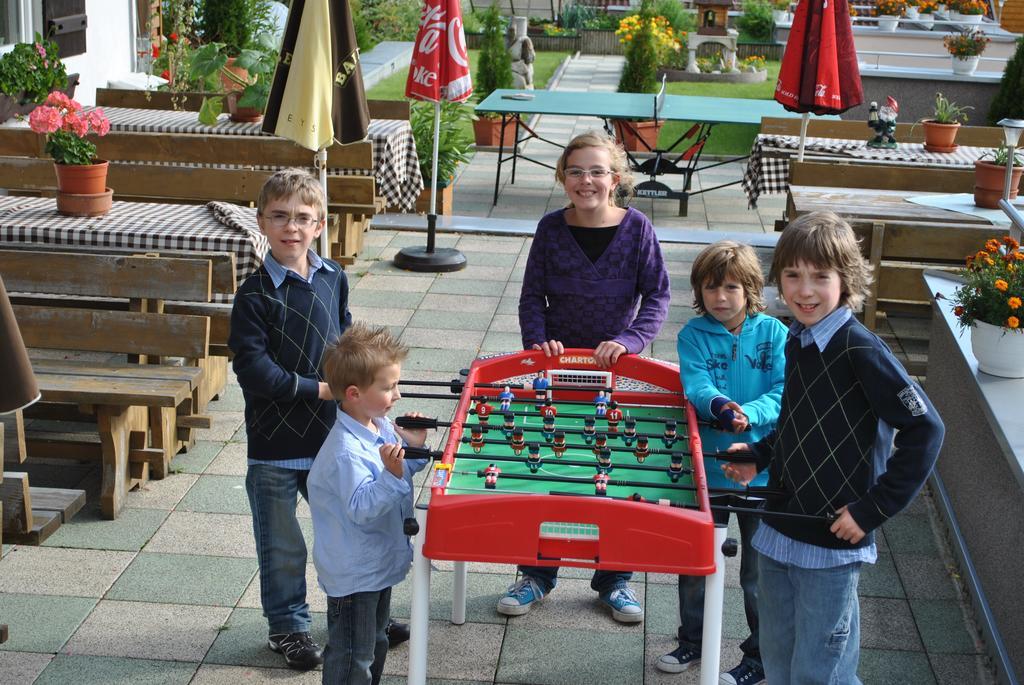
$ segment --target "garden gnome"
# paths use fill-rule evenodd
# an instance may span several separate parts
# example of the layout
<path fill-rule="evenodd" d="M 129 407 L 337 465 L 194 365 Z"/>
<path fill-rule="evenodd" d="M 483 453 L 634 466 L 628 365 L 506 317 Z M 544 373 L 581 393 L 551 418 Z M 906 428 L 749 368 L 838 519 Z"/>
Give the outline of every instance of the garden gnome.
<path fill-rule="evenodd" d="M 535 59 L 535 51 L 531 40 L 527 34 L 528 21 L 526 17 L 513 17 L 515 36 L 509 50 L 512 62 L 513 81 L 512 87 L 516 89 L 533 89 L 533 63 Z"/>
<path fill-rule="evenodd" d="M 896 122 L 898 111 L 898 102 L 892 97 L 888 95 L 886 104 L 879 109 L 876 102 L 871 103 L 869 114 L 868 126 L 876 132 L 875 137 L 867 143 L 867 147 L 876 148 L 893 149 L 897 147 L 895 138 Z"/>

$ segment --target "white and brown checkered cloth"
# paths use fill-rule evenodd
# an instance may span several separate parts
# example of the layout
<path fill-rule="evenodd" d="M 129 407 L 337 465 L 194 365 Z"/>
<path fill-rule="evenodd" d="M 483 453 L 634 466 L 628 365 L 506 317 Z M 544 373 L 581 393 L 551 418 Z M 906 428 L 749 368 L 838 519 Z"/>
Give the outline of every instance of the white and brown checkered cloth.
<path fill-rule="evenodd" d="M 35 244 L 42 249 L 75 247 L 133 249 L 158 252 L 164 250 L 207 252 L 227 252 L 235 254 L 238 282 L 242 281 L 260 266 L 268 249 L 267 239 L 258 228 L 255 209 L 228 204 L 230 216 L 219 215 L 208 206 L 114 201 L 111 211 L 101 217 L 70 217 L 57 214 L 54 198 L 0 197 L 0 244 Z"/>
<path fill-rule="evenodd" d="M 409 122 L 404 120 L 371 120 L 367 137 L 372 143 L 373 171 L 378 193 L 385 199 L 387 206 L 409 211 L 413 209 L 417 198 L 423 186 L 415 144 Z M 227 114 L 222 114 L 215 125 L 211 126 L 200 123 L 195 112 L 108 107 L 104 109 L 114 131 L 131 132 L 263 136 L 260 123 L 231 122 Z M 328 169 L 328 174 L 343 175 L 371 175 L 367 169 Z M 274 169 L 271 164 L 266 169 Z"/>
<path fill-rule="evenodd" d="M 950 166 L 970 169 L 976 160 L 991 148 L 960 146 L 950 153 L 938 153 L 926 151 L 922 143 L 899 143 L 896 149 L 878 149 L 866 147 L 867 140 L 856 140 L 808 137 L 805 143 L 805 151 L 828 154 L 855 159 L 904 162 L 925 167 L 932 166 Z M 754 143 L 741 185 L 747 195 L 750 208 L 755 208 L 758 197 L 762 194 L 782 193 L 788 189 L 789 168 L 792 152 L 799 149 L 799 136 L 758 135 Z"/>

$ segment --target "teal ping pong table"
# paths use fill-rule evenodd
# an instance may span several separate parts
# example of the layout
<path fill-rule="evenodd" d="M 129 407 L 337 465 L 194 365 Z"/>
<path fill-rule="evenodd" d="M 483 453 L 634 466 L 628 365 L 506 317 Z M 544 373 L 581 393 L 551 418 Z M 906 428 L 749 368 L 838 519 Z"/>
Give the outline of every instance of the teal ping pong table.
<path fill-rule="evenodd" d="M 637 197 L 679 200 L 679 216 L 686 216 L 689 196 L 738 184 L 739 180 L 695 191 L 690 190 L 693 175 L 699 171 L 742 160 L 745 156 L 700 165 L 701 152 L 716 123 L 760 125 L 762 117 L 798 117 L 773 100 L 667 95 L 664 80 L 658 95 L 646 94 L 533 90 L 528 91 L 497 89 L 475 107 L 476 114 L 498 114 L 502 116 L 502 143 L 499 148 L 493 202 L 497 204 L 502 168 L 505 163 L 512 162 L 511 181 L 514 185 L 517 161 L 521 159 L 550 168 L 548 164 L 521 153 L 518 145 L 534 138 L 562 148 L 567 141 L 557 142 L 538 135 L 524 120 L 524 115 L 589 116 L 604 119 L 606 132 L 613 136 L 613 121 L 620 132 L 623 128 L 635 131 L 631 122 L 638 120 L 687 121 L 695 123 L 667 148 L 647 147 L 653 156 L 642 161 L 627 151 L 631 169 L 650 178 L 637 184 L 634 192 Z M 657 179 L 663 175 L 683 175 L 682 190 L 674 190 Z M 513 124 L 516 132 L 516 144 L 507 156 L 504 141 L 505 130 Z"/>

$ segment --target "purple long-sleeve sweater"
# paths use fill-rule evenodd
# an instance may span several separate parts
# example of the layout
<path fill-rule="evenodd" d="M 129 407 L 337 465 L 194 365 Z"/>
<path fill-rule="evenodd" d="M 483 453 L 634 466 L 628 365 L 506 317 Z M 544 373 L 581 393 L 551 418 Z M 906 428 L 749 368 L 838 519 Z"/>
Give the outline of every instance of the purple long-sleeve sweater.
<path fill-rule="evenodd" d="M 570 232 L 564 217 L 564 209 L 546 214 L 539 222 L 527 262 L 519 305 L 519 318 L 524 349 L 548 340 L 559 340 L 567 347 L 593 348 L 606 339 L 621 343 L 629 353 L 638 353 L 656 337 L 667 316 L 670 298 L 670 282 L 652 224 L 644 214 L 629 207 L 611 243 L 595 264 L 584 253 Z"/>

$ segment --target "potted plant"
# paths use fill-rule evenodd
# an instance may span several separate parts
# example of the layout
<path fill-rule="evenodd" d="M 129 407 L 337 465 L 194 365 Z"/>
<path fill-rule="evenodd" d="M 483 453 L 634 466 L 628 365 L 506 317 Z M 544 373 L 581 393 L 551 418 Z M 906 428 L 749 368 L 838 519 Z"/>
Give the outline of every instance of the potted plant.
<path fill-rule="evenodd" d="M 34 43 L 19 43 L 10 51 L 0 56 L 0 123 L 17 114 L 27 114 L 39 104 L 43 102 L 52 91 L 65 89 L 71 87 L 72 91 L 68 96 L 73 96 L 73 88 L 69 81 L 77 83 L 77 79 L 69 79 L 64 65 L 60 60 L 58 47 L 54 41 L 45 41 L 37 32 Z"/>
<path fill-rule="evenodd" d="M 895 31 L 898 26 L 900 18 L 904 16 L 907 6 L 905 0 L 876 0 L 875 7 L 878 20 L 878 26 L 879 30 L 888 32 Z"/>
<path fill-rule="evenodd" d="M 497 89 L 511 88 L 513 80 L 511 59 L 505 44 L 506 22 L 495 2 L 481 16 L 483 34 L 480 46 L 480 53 L 474 89 L 480 102 Z M 515 145 L 515 126 L 506 126 L 503 140 L 501 140 L 501 116 L 482 114 L 474 122 L 475 141 L 477 146 L 495 147 L 502 143 L 506 148 Z"/>
<path fill-rule="evenodd" d="M 105 186 L 109 161 L 96 159 L 96 145 L 86 138 L 92 133 L 102 137 L 109 132 L 110 125 L 101 108 L 84 112 L 80 104 L 60 91 L 53 91 L 47 98 L 44 104 L 35 108 L 29 116 L 29 127 L 37 133 L 46 134 L 45 152 L 53 157 L 57 183 L 57 208 L 59 213 L 75 216 L 96 216 L 110 210 L 113 192 Z"/>
<path fill-rule="evenodd" d="M 980 24 L 987 9 L 986 4 L 981 0 L 956 0 L 953 2 L 949 3 L 951 11 L 950 20 L 959 22 L 967 26 Z"/>
<path fill-rule="evenodd" d="M 772 19 L 775 24 L 781 24 L 787 20 L 790 6 L 790 0 L 773 0 L 772 5 Z"/>
<path fill-rule="evenodd" d="M 971 75 L 976 69 L 981 56 L 990 41 L 983 31 L 967 28 L 954 33 L 948 34 L 943 38 L 943 43 L 952 57 L 952 69 L 954 74 L 965 75 Z"/>
<path fill-rule="evenodd" d="M 970 106 L 960 106 L 946 98 L 941 92 L 936 94 L 933 118 L 920 121 L 924 127 L 925 149 L 932 152 L 951 152 L 956 149 L 955 138 L 960 125 L 968 121 L 966 110 L 974 108 Z"/>
<path fill-rule="evenodd" d="M 993 238 L 986 242 L 983 250 L 967 257 L 966 266 L 960 273 L 965 284 L 957 289 L 953 298 L 955 315 L 961 328 L 971 330 L 972 349 L 980 371 L 992 375 L 1009 378 L 1024 378 L 1024 332 L 1021 328 L 1021 320 L 1024 316 L 1022 301 L 1024 297 L 1024 256 L 1017 241 L 1011 237 L 1004 237 L 1001 242 Z"/>
<path fill-rule="evenodd" d="M 272 77 L 278 60 L 278 53 L 274 37 L 268 33 L 261 33 L 253 45 L 242 50 L 235 59 L 234 65 L 245 70 L 249 77 L 243 78 L 228 67 L 228 54 L 224 43 L 210 43 L 200 48 L 193 54 L 190 65 L 190 71 L 193 77 L 206 80 L 209 86 L 211 78 L 215 76 L 232 84 L 226 95 L 229 110 L 233 121 L 253 122 L 261 119 L 268 101 Z M 199 115 L 199 121 L 212 126 L 223 109 L 223 97 L 216 96 L 204 99 Z"/>
<path fill-rule="evenodd" d="M 938 5 L 932 0 L 918 0 L 917 11 L 918 9 L 918 22 L 924 27 L 929 30 L 933 27 L 935 15 L 938 10 Z"/>
<path fill-rule="evenodd" d="M 906 0 L 907 2 L 904 15 L 908 20 L 919 20 L 919 4 L 922 0 Z"/>
<path fill-rule="evenodd" d="M 999 200 L 1003 197 L 1006 170 L 1009 159 L 1009 148 L 1002 145 L 992 151 L 985 153 L 982 157 L 975 161 L 975 181 L 974 194 L 975 204 L 980 207 L 994 209 L 998 208 Z M 1010 199 L 1016 199 L 1024 165 L 1019 156 L 1015 153 L 1013 157 L 1013 167 L 1011 172 Z M 992 157 L 991 161 L 986 161 L 986 157 Z"/>
<path fill-rule="evenodd" d="M 616 33 L 624 47 L 625 65 L 618 87 L 618 92 L 631 93 L 656 93 L 658 89 L 657 67 L 665 61 L 668 54 L 677 48 L 678 41 L 671 26 L 666 18 L 656 13 L 652 0 L 643 0 L 639 12 L 625 17 L 621 20 Z M 646 151 L 655 149 L 662 124 L 661 120 L 633 121 L 615 120 L 615 126 L 618 139 L 625 149 L 633 151 Z"/>
<path fill-rule="evenodd" d="M 452 214 L 452 183 L 459 165 L 468 161 L 471 142 L 462 124 L 472 119 L 468 108 L 460 103 L 442 101 L 439 124 L 437 181 L 437 214 Z M 429 212 L 433 146 L 434 103 L 424 102 L 414 102 L 411 107 L 410 123 L 419 161 L 420 170 L 425 186 L 416 203 L 416 212 Z"/>

